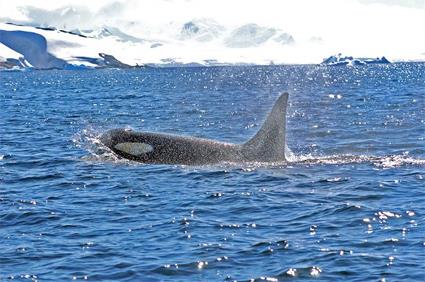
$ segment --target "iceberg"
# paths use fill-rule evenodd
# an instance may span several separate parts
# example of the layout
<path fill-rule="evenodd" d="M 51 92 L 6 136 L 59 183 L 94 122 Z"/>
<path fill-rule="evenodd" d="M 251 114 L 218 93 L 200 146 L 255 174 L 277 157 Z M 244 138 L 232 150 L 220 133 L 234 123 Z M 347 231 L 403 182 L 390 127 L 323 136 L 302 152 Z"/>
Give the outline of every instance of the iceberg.
<path fill-rule="evenodd" d="M 379 57 L 375 58 L 355 58 L 352 56 L 344 56 L 340 53 L 336 55 L 333 55 L 323 60 L 320 65 L 335 66 L 355 66 L 371 64 L 390 64 L 391 62 L 383 56 L 380 59 Z"/>

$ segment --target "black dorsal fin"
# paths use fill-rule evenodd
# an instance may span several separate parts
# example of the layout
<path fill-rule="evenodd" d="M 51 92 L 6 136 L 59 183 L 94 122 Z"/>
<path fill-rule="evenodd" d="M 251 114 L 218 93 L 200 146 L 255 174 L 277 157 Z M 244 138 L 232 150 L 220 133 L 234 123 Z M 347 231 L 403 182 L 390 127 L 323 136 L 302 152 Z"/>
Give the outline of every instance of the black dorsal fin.
<path fill-rule="evenodd" d="M 262 161 L 266 162 L 275 161 L 285 161 L 285 145 L 286 123 L 286 114 L 288 98 L 288 93 L 282 93 L 275 103 L 271 111 L 267 117 L 261 128 L 252 139 L 241 146 L 245 157 L 250 161 Z"/>

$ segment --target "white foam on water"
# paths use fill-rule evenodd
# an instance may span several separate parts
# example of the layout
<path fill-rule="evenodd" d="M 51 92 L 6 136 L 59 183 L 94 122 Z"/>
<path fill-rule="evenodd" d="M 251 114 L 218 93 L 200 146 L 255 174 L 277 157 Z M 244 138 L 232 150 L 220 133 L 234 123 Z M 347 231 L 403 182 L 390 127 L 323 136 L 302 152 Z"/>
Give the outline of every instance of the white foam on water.
<path fill-rule="evenodd" d="M 294 156 L 294 158 L 290 160 L 291 163 L 296 164 L 309 164 L 316 165 L 325 164 L 329 165 L 350 164 L 354 164 L 367 163 L 371 164 L 376 167 L 383 168 L 387 168 L 398 167 L 406 165 L 425 166 L 425 159 L 416 158 L 406 155 L 373 156 L 363 155 L 353 155 L 347 154 L 345 155 L 319 156 L 309 155 L 304 155 Z"/>
<path fill-rule="evenodd" d="M 101 131 L 91 126 L 87 126 L 86 128 L 82 129 L 73 136 L 72 141 L 74 145 L 88 152 L 89 153 L 81 158 L 86 161 L 103 162 L 107 162 L 109 161 L 114 162 L 118 162 L 122 160 L 107 147 L 102 144 L 100 140 Z"/>

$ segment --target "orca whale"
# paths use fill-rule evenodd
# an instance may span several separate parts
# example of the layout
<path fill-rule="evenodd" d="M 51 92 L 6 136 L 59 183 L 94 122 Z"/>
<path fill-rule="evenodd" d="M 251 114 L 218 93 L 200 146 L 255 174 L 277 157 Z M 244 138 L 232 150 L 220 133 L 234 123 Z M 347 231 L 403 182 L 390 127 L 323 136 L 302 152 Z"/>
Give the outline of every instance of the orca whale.
<path fill-rule="evenodd" d="M 128 129 L 112 129 L 103 134 L 100 138 L 101 142 L 119 156 L 128 159 L 144 163 L 161 164 L 202 165 L 224 162 L 278 162 L 285 161 L 285 143 L 286 113 L 288 98 L 288 93 L 283 93 L 276 101 L 273 107 L 259 131 L 249 140 L 245 143 L 241 144 L 236 144 L 228 143 L 207 139 L 159 133 L 147 132 L 138 132 Z"/>

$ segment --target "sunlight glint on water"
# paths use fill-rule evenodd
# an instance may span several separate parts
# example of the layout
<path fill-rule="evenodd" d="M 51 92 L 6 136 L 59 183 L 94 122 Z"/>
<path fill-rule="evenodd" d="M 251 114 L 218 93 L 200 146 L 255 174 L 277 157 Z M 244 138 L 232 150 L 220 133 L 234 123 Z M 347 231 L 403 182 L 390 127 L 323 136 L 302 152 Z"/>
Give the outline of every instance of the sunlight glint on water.
<path fill-rule="evenodd" d="M 332 68 L 316 66 L 231 67 L 207 68 L 75 71 L 52 71 L 0 74 L 0 220 L 0 280 L 15 279 L 51 280 L 208 281 L 272 281 L 312 279 L 358 281 L 419 281 L 423 278 L 424 230 L 423 224 L 425 171 L 424 122 L 425 64 L 396 64 L 387 66 L 371 66 L 348 68 Z M 284 91 L 290 92 L 290 105 L 288 115 L 286 156 L 289 162 L 275 164 L 253 163 L 246 164 L 230 163 L 197 167 L 141 164 L 120 159 L 99 142 L 99 136 L 108 129 L 126 127 L 136 130 L 167 132 L 241 143 L 255 134 L 278 94 Z"/>

